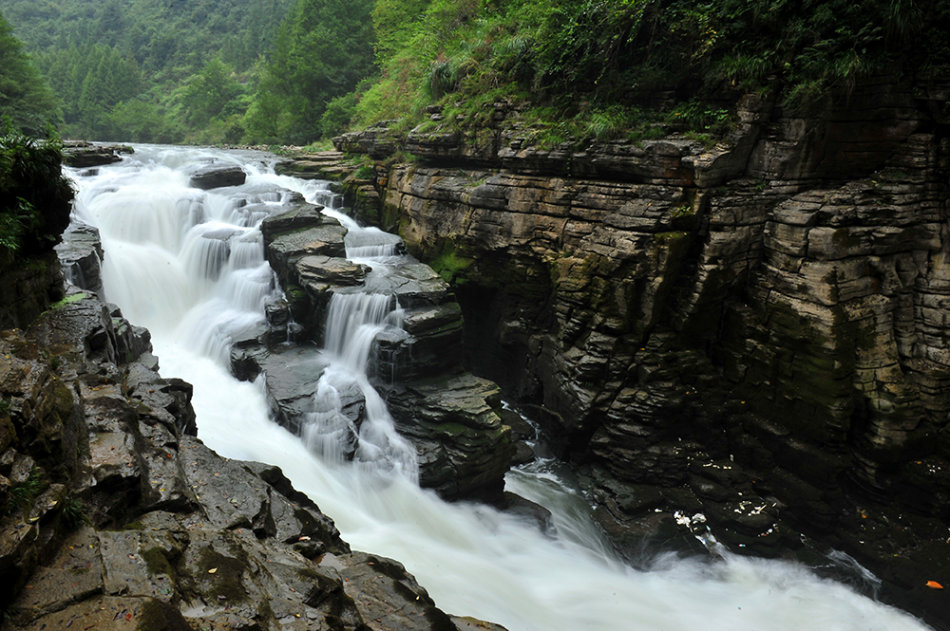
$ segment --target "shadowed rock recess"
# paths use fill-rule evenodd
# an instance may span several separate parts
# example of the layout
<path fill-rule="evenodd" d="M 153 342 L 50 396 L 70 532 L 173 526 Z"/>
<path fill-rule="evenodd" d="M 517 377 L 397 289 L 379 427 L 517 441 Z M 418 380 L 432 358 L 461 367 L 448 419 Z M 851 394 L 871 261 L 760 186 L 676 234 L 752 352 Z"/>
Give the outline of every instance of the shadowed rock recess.
<path fill-rule="evenodd" d="M 379 160 L 369 181 L 341 174 L 342 154 L 306 157 L 284 169 L 341 179 L 361 218 L 399 232 L 410 251 L 453 283 L 464 316 L 466 357 L 475 373 L 498 382 L 510 398 L 534 410 L 555 446 L 581 466 L 601 522 L 631 559 L 636 559 L 644 534 L 667 533 L 675 512 L 704 514 L 697 522 L 734 550 L 770 556 L 797 553 L 801 559 L 830 545 L 846 552 L 884 578 L 882 597 L 907 607 L 941 628 L 950 628 L 950 605 L 944 592 L 926 587 L 929 579 L 950 586 L 950 280 L 948 87 L 885 75 L 862 80 L 849 94 L 833 96 L 809 118 L 794 117 L 766 98 L 746 96 L 738 105 L 734 130 L 714 148 L 680 136 L 640 142 L 535 148 L 513 107 L 498 102 L 493 128 L 468 131 L 439 125 L 402 135 L 382 125 L 335 139 L 338 151 Z M 416 156 L 411 164 L 385 159 L 398 148 Z"/>

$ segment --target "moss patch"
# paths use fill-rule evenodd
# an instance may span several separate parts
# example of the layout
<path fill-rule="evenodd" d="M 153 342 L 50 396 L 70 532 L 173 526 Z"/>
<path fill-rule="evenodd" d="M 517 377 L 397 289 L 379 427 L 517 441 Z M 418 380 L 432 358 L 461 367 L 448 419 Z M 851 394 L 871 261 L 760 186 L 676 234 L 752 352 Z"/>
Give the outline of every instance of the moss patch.
<path fill-rule="evenodd" d="M 79 292 L 67 296 L 51 305 L 49 309 L 58 309 L 85 299 L 89 297 L 89 294 L 83 292 Z"/>
<path fill-rule="evenodd" d="M 230 604 L 241 602 L 247 599 L 247 593 L 242 581 L 242 577 L 247 564 L 238 559 L 221 554 L 210 548 L 201 551 L 199 559 L 199 568 L 202 577 L 210 583 L 209 587 L 205 592 L 217 595 L 224 596 Z"/>
<path fill-rule="evenodd" d="M 152 547 L 141 552 L 141 556 L 146 563 L 149 573 L 153 575 L 163 574 L 173 578 L 175 577 L 175 571 L 164 552 L 161 548 L 156 547 Z"/>
<path fill-rule="evenodd" d="M 445 281 L 451 284 L 456 285 L 464 284 L 467 280 L 465 273 L 474 261 L 471 259 L 460 255 L 453 243 L 446 241 L 440 252 L 429 264 Z"/>

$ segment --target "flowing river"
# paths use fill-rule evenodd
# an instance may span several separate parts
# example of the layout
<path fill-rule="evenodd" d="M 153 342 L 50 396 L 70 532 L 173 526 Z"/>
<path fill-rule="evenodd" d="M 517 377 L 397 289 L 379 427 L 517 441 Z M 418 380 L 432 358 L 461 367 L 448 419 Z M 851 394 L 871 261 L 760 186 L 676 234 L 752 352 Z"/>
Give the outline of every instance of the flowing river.
<path fill-rule="evenodd" d="M 310 436 L 297 437 L 273 422 L 261 384 L 234 380 L 227 368 L 229 339 L 264 320 L 264 301 L 280 290 L 264 257 L 259 224 L 266 215 L 278 213 L 290 190 L 302 193 L 307 200 L 332 207 L 334 196 L 323 183 L 274 175 L 269 154 L 179 147 L 139 146 L 123 162 L 88 172 L 71 171 L 78 190 L 74 220 L 99 228 L 104 252 L 103 279 L 105 298 L 119 305 L 129 321 L 149 328 L 164 377 L 181 377 L 192 383 L 200 439 L 225 457 L 274 463 L 331 518 L 353 548 L 389 556 L 403 563 L 445 612 L 497 622 L 513 631 L 560 630 L 855 630 L 895 631 L 927 628 L 911 616 L 853 592 L 848 586 L 820 578 L 796 564 L 727 555 L 720 559 L 682 559 L 658 552 L 649 572 L 630 568 L 613 556 L 587 514 L 585 501 L 543 463 L 508 474 L 508 488 L 551 509 L 558 535 L 549 537 L 530 524 L 480 504 L 446 503 L 414 483 L 414 452 L 393 430 L 384 406 L 362 372 L 374 330 L 399 324 L 398 313 L 367 298 L 337 307 L 326 354 L 334 359 L 322 379 L 330 379 L 325 390 L 332 392 L 343 378 L 363 389 L 372 421 L 361 427 L 360 448 L 352 463 L 339 458 L 333 437 L 347 433 L 333 423 L 333 410 L 317 419 Z M 396 239 L 361 229 L 344 216 L 328 211 L 350 227 L 347 255 L 384 271 L 393 256 L 385 247 Z M 189 187 L 189 170 L 210 162 L 240 165 L 249 175 L 244 186 L 203 191 Z"/>

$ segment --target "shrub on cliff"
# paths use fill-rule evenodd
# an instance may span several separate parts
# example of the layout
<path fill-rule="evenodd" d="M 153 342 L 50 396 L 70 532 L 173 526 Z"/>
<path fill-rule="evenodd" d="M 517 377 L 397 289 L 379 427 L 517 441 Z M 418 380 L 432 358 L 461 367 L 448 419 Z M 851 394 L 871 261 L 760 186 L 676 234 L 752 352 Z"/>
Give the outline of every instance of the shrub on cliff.
<path fill-rule="evenodd" d="M 35 255 L 50 250 L 68 224 L 73 191 L 69 182 L 61 173 L 62 152 L 57 140 L 41 142 L 28 137 L 9 126 L 0 138 L 0 263 L 8 263 L 16 257 Z"/>
<path fill-rule="evenodd" d="M 950 19 L 950 3 L 943 0 L 868 0 L 859 4 L 845 0 L 558 0 L 547 2 L 532 0 L 378 0 L 374 12 L 380 80 L 360 93 L 355 122 L 363 126 L 385 119 L 403 118 L 406 128 L 424 120 L 425 106 L 437 102 L 479 125 L 478 114 L 491 111 L 490 103 L 501 100 L 532 106 L 542 113 L 541 122 L 562 122 L 579 118 L 603 134 L 604 123 L 647 117 L 676 129 L 691 125 L 695 131 L 708 131 L 742 92 L 770 89 L 789 107 L 806 110 L 833 90 L 847 91 L 856 79 L 882 69 L 924 72 L 946 59 L 950 38 L 946 30 L 926 27 Z"/>

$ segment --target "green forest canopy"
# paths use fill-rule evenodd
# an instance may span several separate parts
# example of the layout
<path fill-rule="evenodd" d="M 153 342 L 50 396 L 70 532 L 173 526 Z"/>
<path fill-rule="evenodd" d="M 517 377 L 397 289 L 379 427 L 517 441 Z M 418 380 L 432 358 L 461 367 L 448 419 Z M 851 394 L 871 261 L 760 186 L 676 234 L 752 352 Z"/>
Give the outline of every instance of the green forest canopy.
<path fill-rule="evenodd" d="M 12 27 L 0 14 L 0 117 L 8 119 L 7 123 L 18 130 L 36 136 L 44 134 L 47 125 L 54 125 L 60 122 L 60 113 L 57 106 L 57 101 L 44 78 L 24 51 L 22 43 L 13 36 Z M 5 125 L 0 128 L 0 133 L 5 133 Z"/>
<path fill-rule="evenodd" d="M 223 0 L 4 0 L 3 13 L 34 56 L 37 65 L 47 75 L 64 108 L 63 136 L 99 139 L 177 142 L 236 142 L 242 140 L 241 118 L 251 96 L 264 53 L 270 49 L 279 24 L 294 0 L 249 0 L 238 2 Z M 202 82 L 216 82 L 223 68 L 229 80 L 217 97 L 226 100 L 208 109 L 206 100 L 196 96 Z"/>
<path fill-rule="evenodd" d="M 906 72 L 947 74 L 950 34 L 931 26 L 950 22 L 950 0 L 627 0 L 252 0 L 235 4 L 217 0 L 85 0 L 6 0 L 4 9 L 62 99 L 66 134 L 128 140 L 301 144 L 385 119 L 398 119 L 405 129 L 426 121 L 425 106 L 442 104 L 448 121 L 480 125 L 493 102 L 504 100 L 521 105 L 530 124 L 544 131 L 545 142 L 662 133 L 676 129 L 715 134 L 725 130 L 737 96 L 748 91 L 772 91 L 786 107 L 808 109 L 832 89 L 847 90 L 857 78 L 885 68 L 901 68 Z"/>

